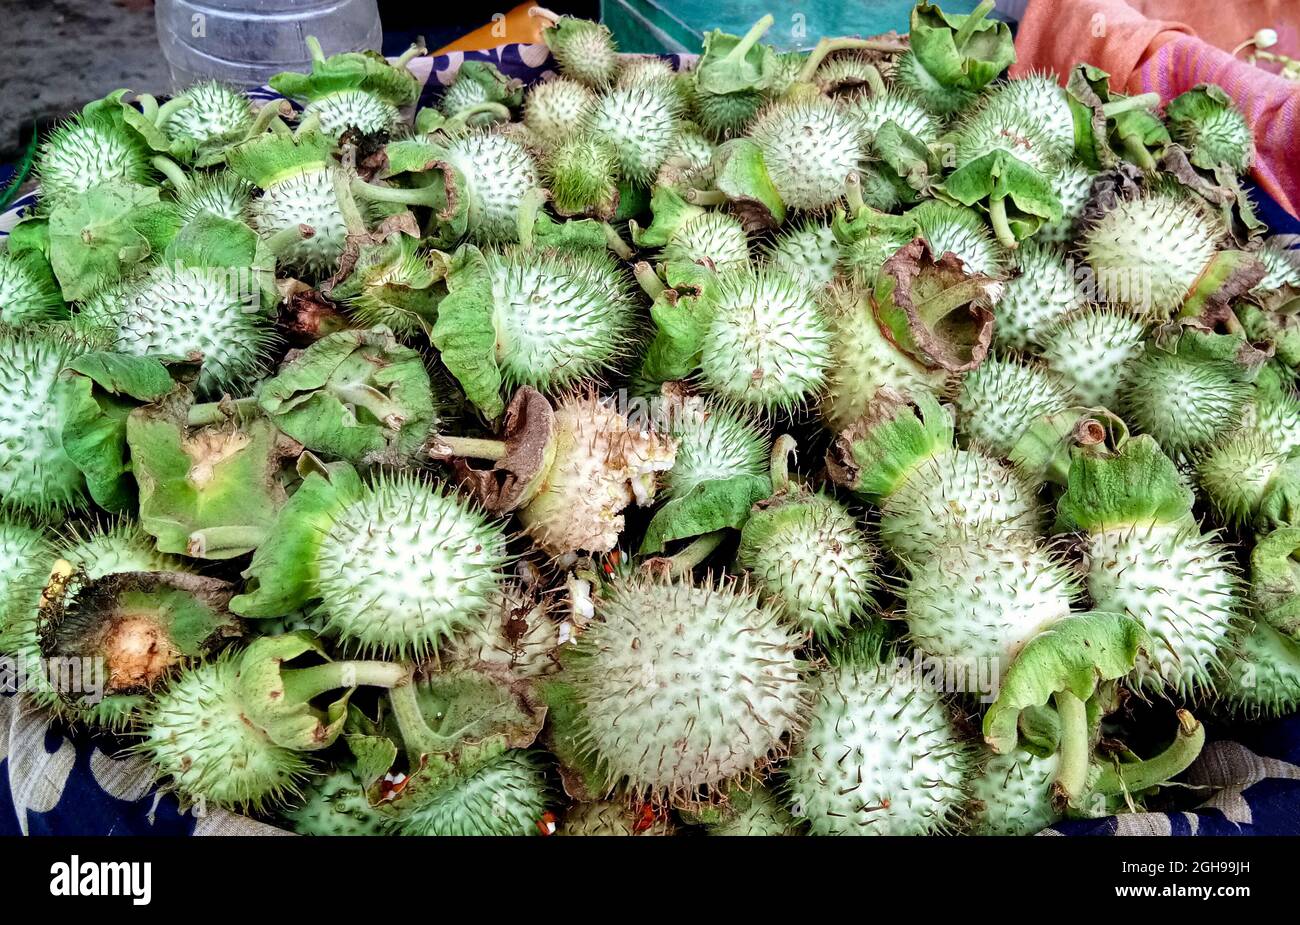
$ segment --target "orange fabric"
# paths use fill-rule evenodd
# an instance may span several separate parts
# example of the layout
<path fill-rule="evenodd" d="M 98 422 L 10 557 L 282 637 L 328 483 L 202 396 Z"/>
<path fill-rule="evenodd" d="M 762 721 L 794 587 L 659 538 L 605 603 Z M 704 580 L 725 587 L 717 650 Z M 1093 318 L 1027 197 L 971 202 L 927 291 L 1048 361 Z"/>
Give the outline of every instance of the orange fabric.
<path fill-rule="evenodd" d="M 528 10 L 538 4 L 528 2 L 517 6 L 504 15 L 502 19 L 493 21 L 432 53 L 436 55 L 456 51 L 477 51 L 488 50 L 502 45 L 519 43 L 534 44 L 541 41 L 542 20 L 528 15 Z"/>

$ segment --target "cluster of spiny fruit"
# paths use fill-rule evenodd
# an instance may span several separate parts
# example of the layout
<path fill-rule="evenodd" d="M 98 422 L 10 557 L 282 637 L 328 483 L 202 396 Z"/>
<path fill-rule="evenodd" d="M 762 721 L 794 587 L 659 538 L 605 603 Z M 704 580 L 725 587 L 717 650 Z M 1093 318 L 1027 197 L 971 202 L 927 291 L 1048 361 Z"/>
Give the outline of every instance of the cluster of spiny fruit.
<path fill-rule="evenodd" d="M 282 99 L 257 107 L 232 88 L 203 83 L 166 102 L 115 92 L 51 132 L 35 156 L 40 205 L 12 230 L 0 264 L 0 651 L 27 670 L 27 695 L 68 722 L 122 737 L 185 803 L 237 809 L 311 833 L 461 834 L 1034 832 L 1060 818 L 1158 806 L 1205 741 L 1200 717 L 1287 713 L 1300 702 L 1300 504 L 1297 296 L 1300 268 L 1256 218 L 1240 180 L 1254 156 L 1250 127 L 1219 87 L 1201 86 L 1170 101 L 1116 94 L 1096 68 L 1009 80 L 1015 49 L 1004 23 L 918 4 L 909 36 L 825 39 L 810 53 L 780 53 L 762 42 L 771 16 L 741 37 L 713 31 L 693 67 L 618 53 L 605 26 L 542 13 L 557 72 L 528 88 L 485 61 L 466 61 L 435 107 L 421 108 L 409 58 L 315 53 L 311 72 L 275 78 Z M 49 666 L 72 656 L 104 666 L 98 694 L 65 689 Z"/>

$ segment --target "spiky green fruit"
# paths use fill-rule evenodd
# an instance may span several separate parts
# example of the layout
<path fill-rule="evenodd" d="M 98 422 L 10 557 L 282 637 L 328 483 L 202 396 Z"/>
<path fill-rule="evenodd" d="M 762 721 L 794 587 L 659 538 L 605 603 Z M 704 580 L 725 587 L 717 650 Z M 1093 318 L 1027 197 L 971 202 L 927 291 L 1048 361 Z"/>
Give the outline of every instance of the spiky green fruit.
<path fill-rule="evenodd" d="M 1278 453 L 1289 454 L 1300 445 L 1300 400 L 1289 394 L 1268 396 L 1259 395 L 1250 407 L 1245 423 L 1264 438 Z"/>
<path fill-rule="evenodd" d="M 17 327 L 29 324 L 53 320 L 66 316 L 68 312 L 56 278 L 43 258 L 34 253 L 13 254 L 6 250 L 0 250 L 0 324 Z"/>
<path fill-rule="evenodd" d="M 796 489 L 759 504 L 743 527 L 736 557 L 737 566 L 749 572 L 761 595 L 796 629 L 824 640 L 837 638 L 851 624 L 862 619 L 874 605 L 873 592 L 878 585 L 875 573 L 877 554 L 853 516 L 840 503 L 828 495 Z"/>
<path fill-rule="evenodd" d="M 704 385 L 724 398 L 764 412 L 786 411 L 816 397 L 824 385 L 831 354 L 831 329 L 816 299 L 799 280 L 768 266 L 753 271 L 728 273 L 719 279 L 716 313 L 705 337 L 701 355 L 701 374 Z"/>
<path fill-rule="evenodd" d="M 640 84 L 632 86 L 615 88 L 599 99 L 585 118 L 585 129 L 608 141 L 618 153 L 623 174 L 627 180 L 643 184 L 650 183 L 673 150 L 679 133 L 680 102 L 672 85 Z"/>
<path fill-rule="evenodd" d="M 59 373 L 86 348 L 74 339 L 55 331 L 15 332 L 0 330 L 0 407 L 0 505 L 32 510 L 63 510 L 80 503 L 86 485 L 81 472 L 64 450 L 63 429 L 69 409 L 66 389 L 61 386 Z"/>
<path fill-rule="evenodd" d="M 235 87 L 214 80 L 200 82 L 188 88 L 177 98 L 188 101 L 186 105 L 171 112 L 160 122 L 159 127 L 173 143 L 192 156 L 196 155 L 200 157 L 217 152 L 224 146 L 243 139 L 254 128 L 254 116 L 249 97 Z"/>
<path fill-rule="evenodd" d="M 661 251 L 660 261 L 684 261 L 689 263 L 707 261 L 719 272 L 745 269 L 749 264 L 749 247 L 748 238 L 739 220 L 724 212 L 706 212 L 682 224 Z"/>
<path fill-rule="evenodd" d="M 442 656 L 444 663 L 484 664 L 501 667 L 517 678 L 536 678 L 559 670 L 557 654 L 560 644 L 560 623 L 550 615 L 552 609 L 545 599 L 537 599 L 534 594 L 516 581 L 504 584 L 489 606 L 474 623 L 448 646 Z"/>
<path fill-rule="evenodd" d="M 1005 286 L 994 308 L 995 320 L 994 341 L 997 346 L 1012 350 L 1022 350 L 1031 346 L 1041 346 L 1044 333 L 1078 307 L 1083 297 L 1071 263 L 1062 251 L 1031 239 L 1023 243 L 1013 255 L 1013 265 L 1017 273 Z"/>
<path fill-rule="evenodd" d="M 190 571 L 182 558 L 158 551 L 155 541 L 134 520 L 118 519 L 106 525 L 75 525 L 65 533 L 58 547 L 58 554 L 91 579 L 99 579 L 115 573 L 161 571 Z"/>
<path fill-rule="evenodd" d="M 911 641 L 919 651 L 943 661 L 945 682 L 960 690 L 993 697 L 1004 673 L 1027 642 L 1068 615 L 1079 588 L 1077 578 L 1062 560 L 1030 536 L 968 537 L 940 545 L 932 556 L 913 563 L 902 595 Z"/>
<path fill-rule="evenodd" d="M 751 792 L 735 790 L 729 795 L 727 808 L 722 812 L 721 820 L 705 825 L 705 833 L 711 836 L 764 837 L 779 837 L 799 835 L 801 827 L 799 823 L 768 786 L 755 784 Z"/>
<path fill-rule="evenodd" d="M 956 164 L 964 165 L 995 151 L 1006 152 L 1045 177 L 1059 168 L 1073 144 L 1073 120 L 1067 107 L 1064 115 L 1069 121 L 1069 130 L 1062 136 L 1059 124 L 1025 105 L 1027 94 L 1015 87 L 1022 81 L 1012 81 L 985 98 L 976 109 L 964 118 L 954 133 Z"/>
<path fill-rule="evenodd" d="M 335 518 L 319 548 L 317 589 L 323 611 L 330 616 L 329 628 L 345 643 L 363 651 L 423 655 L 471 625 L 489 605 L 499 586 L 501 569 L 506 559 L 505 540 L 499 528 L 453 493 L 407 472 L 381 478 Z"/>
<path fill-rule="evenodd" d="M 309 768 L 306 759 L 298 752 L 277 744 L 247 719 L 239 689 L 240 664 L 237 659 L 221 658 L 183 671 L 156 699 L 145 714 L 140 750 L 185 798 L 217 807 L 247 810 L 285 801 L 298 795 Z"/>
<path fill-rule="evenodd" d="M 447 143 L 445 153 L 446 161 L 460 172 L 465 187 L 459 193 L 467 197 L 469 234 L 478 241 L 517 241 L 519 209 L 525 196 L 539 185 L 539 175 L 535 161 L 524 146 L 516 139 L 506 134 L 487 131 L 477 131 L 458 136 Z"/>
<path fill-rule="evenodd" d="M 770 453 L 769 436 L 761 425 L 752 421 L 735 408 L 722 403 L 707 402 L 698 397 L 687 398 L 672 420 L 672 435 L 677 442 L 676 456 L 673 466 L 664 475 L 665 494 L 671 499 L 684 497 L 699 485 L 712 481 L 744 475 L 762 476 L 767 473 Z"/>
<path fill-rule="evenodd" d="M 701 92 L 697 90 L 692 99 L 695 115 L 700 125 L 714 137 L 725 139 L 742 134 L 767 103 L 767 97 L 759 91 L 750 89 L 718 94 Z"/>
<path fill-rule="evenodd" d="M 849 659 L 818 674 L 814 688 L 814 704 L 808 727 L 795 748 L 787 768 L 787 799 L 795 817 L 806 819 L 813 835 L 920 835 L 952 831 L 966 797 L 969 759 L 966 745 L 957 728 L 950 708 L 937 690 L 889 664 L 871 664 Z"/>
<path fill-rule="evenodd" d="M 579 638 L 563 676 L 580 704 L 582 741 L 613 783 L 624 783 L 634 794 L 691 798 L 751 771 L 780 749 L 783 737 L 799 729 L 806 693 L 796 652 L 801 639 L 750 591 L 733 583 L 697 586 L 634 578 L 615 583 L 597 603 L 598 617 Z"/>
<path fill-rule="evenodd" d="M 1052 788 L 1059 760 L 1057 754 L 1044 758 L 1019 751 L 1006 754 L 988 754 L 984 764 L 972 782 L 972 796 L 977 803 L 971 824 L 974 832 L 981 835 L 1022 836 L 1033 835 L 1056 822 L 1061 817 L 1052 805 Z"/>
<path fill-rule="evenodd" d="M 552 461 L 538 484 L 537 492 L 518 513 L 522 524 L 542 550 L 556 557 L 581 551 L 604 553 L 616 548 L 625 525 L 623 511 L 633 502 L 645 506 L 654 498 L 658 474 L 673 467 L 677 443 L 631 420 L 612 403 L 591 396 L 567 398 L 554 409 Z"/>
<path fill-rule="evenodd" d="M 816 288 L 828 286 L 834 281 L 841 256 L 841 247 L 830 226 L 809 222 L 785 230 L 773 241 L 766 254 L 767 262 L 773 267 L 803 280 L 809 287 Z"/>
<path fill-rule="evenodd" d="M 303 225 L 313 230 L 311 236 L 293 241 L 277 252 L 278 261 L 314 276 L 323 277 L 333 273 L 344 248 L 348 232 L 334 184 L 334 172 L 324 167 L 308 167 L 292 173 L 265 189 L 262 195 L 253 201 L 250 212 L 253 225 L 265 238 Z"/>
<path fill-rule="evenodd" d="M 100 108 L 88 115 L 83 113 L 62 124 L 52 131 L 43 143 L 37 158 L 36 169 L 43 196 L 50 201 L 83 193 L 93 186 L 113 181 L 143 184 L 154 176 L 149 161 L 151 152 L 141 139 Z"/>
<path fill-rule="evenodd" d="M 525 126 L 548 144 L 554 145 L 578 133 L 588 113 L 595 105 L 596 97 L 589 88 L 579 82 L 561 77 L 555 77 L 536 84 L 529 89 L 526 99 L 523 118 Z"/>
<path fill-rule="evenodd" d="M 999 457 L 1006 457 L 1025 430 L 1040 416 L 1063 411 L 1070 403 L 1065 387 L 1043 368 L 1013 359 L 994 357 L 986 360 L 963 377 L 956 401 L 961 434 Z"/>
<path fill-rule="evenodd" d="M 924 561 L 944 542 L 995 532 L 1004 535 L 1038 532 L 1042 515 L 1031 488 L 1012 469 L 977 450 L 955 449 L 953 419 L 932 394 L 913 395 L 916 410 L 896 396 L 882 391 L 867 414 L 841 433 L 827 460 L 835 481 L 881 508 L 880 535 L 886 546 L 900 559 L 911 562 Z"/>
<path fill-rule="evenodd" d="M 1252 631 L 1241 640 L 1239 650 L 1229 662 L 1224 673 L 1225 679 L 1219 693 L 1223 701 L 1234 711 L 1249 717 L 1287 716 L 1300 707 L 1300 645 L 1280 633 L 1264 620 L 1259 620 Z"/>
<path fill-rule="evenodd" d="M 17 627 L 38 604 L 41 591 L 49 574 L 54 555 L 49 539 L 41 530 L 21 519 L 10 516 L 0 516 L 0 653 L 11 655 L 19 654 L 26 643 Z"/>
<path fill-rule="evenodd" d="M 854 286 L 846 284 L 833 287 L 824 302 L 832 327 L 833 359 L 821 408 L 828 425 L 837 432 L 846 429 L 863 415 L 879 390 L 887 387 L 902 395 L 922 393 L 937 394 L 947 378 L 943 371 L 929 369 L 900 350 L 882 331 L 875 317 L 868 294 Z"/>
<path fill-rule="evenodd" d="M 1066 150 L 1074 147 L 1074 120 L 1065 90 L 1050 74 L 1035 73 L 1009 80 L 1000 85 L 990 94 L 988 105 L 1002 106 L 1023 114 L 1027 122 L 1035 126 L 1057 149 Z"/>
<path fill-rule="evenodd" d="M 580 215 L 589 214 L 608 219 L 615 213 L 619 199 L 618 179 L 619 173 L 619 159 L 617 151 L 608 141 L 594 135 L 576 132 L 556 142 L 553 148 L 541 159 L 541 171 L 556 211 L 563 215 Z"/>
<path fill-rule="evenodd" d="M 656 186 L 709 188 L 714 177 L 712 158 L 716 146 L 694 125 L 684 123 L 681 127 L 675 144 L 659 170 L 655 180 Z"/>
<path fill-rule="evenodd" d="M 224 390 L 238 390 L 265 372 L 265 359 L 275 340 L 274 330 L 259 304 L 260 294 L 247 276 L 227 268 L 160 266 L 150 273 L 119 309 L 104 319 L 116 350 L 139 356 L 172 357 L 200 356 L 203 360 L 196 391 L 204 395 L 218 395 Z"/>
<path fill-rule="evenodd" d="M 959 258 L 968 273 L 979 273 L 994 276 L 999 275 L 1005 263 L 1005 253 L 980 215 L 971 209 L 930 199 L 905 213 L 916 225 L 936 257 L 946 253 L 952 253 Z"/>
<path fill-rule="evenodd" d="M 520 836 L 540 834 L 539 824 L 549 802 L 548 785 L 542 765 L 536 755 L 522 750 L 510 750 L 483 765 L 466 778 L 440 790 L 437 794 L 397 822 L 396 830 L 400 835 L 417 836 Z"/>
<path fill-rule="evenodd" d="M 1269 237 L 1255 255 L 1265 267 L 1265 275 L 1252 291 L 1258 293 L 1270 293 L 1286 288 L 1300 288 L 1300 253 L 1287 246 L 1286 241 L 1277 237 Z"/>
<path fill-rule="evenodd" d="M 1230 524 L 1249 524 L 1277 476 L 1282 472 L 1287 456 L 1262 434 L 1250 426 L 1234 430 L 1217 440 L 1198 456 L 1195 469 L 1198 484 L 1222 520 Z"/>
<path fill-rule="evenodd" d="M 248 182 L 227 171 L 195 175 L 186 187 L 177 191 L 177 202 L 182 220 L 187 223 L 205 213 L 233 221 L 245 222 L 247 218 L 252 197 L 252 187 Z"/>
<path fill-rule="evenodd" d="M 961 111 L 971 105 L 979 98 L 978 94 L 966 89 L 945 86 L 932 77 L 913 52 L 907 51 L 895 60 L 895 84 L 915 95 L 934 113 L 945 116 Z"/>
<path fill-rule="evenodd" d="M 544 390 L 563 388 L 595 375 L 612 364 L 626 350 L 634 315 L 628 278 L 608 252 L 588 251 L 534 252 L 512 249 L 486 254 L 490 274 L 497 361 L 508 386 L 531 385 Z"/>
<path fill-rule="evenodd" d="M 1127 614 L 1139 621 L 1152 639 L 1135 672 L 1135 683 L 1154 691 L 1171 691 L 1181 696 L 1200 694 L 1209 688 L 1238 629 L 1243 606 L 1238 579 L 1229 553 L 1212 534 L 1202 534 L 1191 515 L 1192 494 L 1175 466 L 1149 436 L 1132 437 L 1117 454 L 1077 453 L 1072 461 L 1067 491 L 1058 502 L 1058 531 L 1082 530 L 1087 593 L 1098 611 Z"/>
<path fill-rule="evenodd" d="M 1134 313 L 1157 321 L 1167 318 L 1181 306 L 1189 290 L 1215 254 L 1222 231 L 1214 218 L 1189 198 L 1157 190 L 1122 200 L 1085 230 L 1081 249 L 1095 275 L 1097 288 L 1108 302 L 1124 305 Z"/>
<path fill-rule="evenodd" d="M 1081 164 L 1066 163 L 1049 176 L 1053 193 L 1061 205 L 1062 213 L 1058 221 L 1045 223 L 1038 231 L 1034 238 L 1045 243 L 1067 244 L 1073 242 L 1077 225 L 1090 198 L 1095 174 Z"/>
<path fill-rule="evenodd" d="M 613 81 L 619 69 L 619 60 L 615 43 L 611 31 L 604 24 L 563 15 L 551 23 L 541 34 L 564 76 L 597 89 L 605 88 Z"/>
<path fill-rule="evenodd" d="M 1200 85 L 1184 92 L 1169 102 L 1166 112 L 1170 133 L 1176 141 L 1189 151 L 1192 164 L 1210 171 L 1224 164 L 1240 174 L 1249 169 L 1255 157 L 1255 144 L 1250 124 L 1225 91 L 1217 85 Z"/>
<path fill-rule="evenodd" d="M 860 129 L 867 140 L 872 141 L 885 122 L 891 121 L 924 143 L 931 144 L 938 140 L 940 128 L 930 111 L 915 97 L 905 91 L 889 90 L 882 94 L 865 94 L 854 97 L 845 106 L 846 112 L 857 121 Z"/>
<path fill-rule="evenodd" d="M 1045 364 L 1069 389 L 1077 402 L 1088 407 L 1111 407 L 1115 405 L 1121 385 L 1126 378 L 1133 361 L 1143 353 L 1146 330 L 1142 322 L 1123 312 L 1091 309 L 1076 313 L 1048 329 L 1040 339 L 1040 354 Z"/>
<path fill-rule="evenodd" d="M 1240 423 L 1252 394 L 1240 366 L 1234 360 L 1216 355 L 1202 349 L 1203 344 L 1213 350 L 1212 335 L 1201 335 L 1188 331 L 1172 344 L 1150 344 L 1129 366 L 1120 394 L 1120 411 L 1128 422 L 1140 432 L 1151 435 L 1163 449 L 1177 460 L 1205 447 Z"/>
<path fill-rule="evenodd" d="M 302 804 L 284 813 L 286 819 L 297 834 L 307 836 L 377 836 L 385 833 L 387 818 L 370 805 L 363 785 L 351 769 L 340 767 L 317 779 L 307 788 Z"/>
<path fill-rule="evenodd" d="M 845 192 L 845 182 L 863 157 L 863 139 L 858 120 L 828 100 L 818 97 L 813 99 L 774 103 L 758 115 L 747 132 L 762 152 L 764 163 L 780 198 L 788 206 L 795 209 L 821 209 L 840 201 Z"/>
<path fill-rule="evenodd" d="M 656 814 L 650 815 L 648 824 L 643 823 L 644 817 L 638 817 L 624 804 L 610 800 L 576 803 L 566 810 L 556 833 L 562 836 L 604 837 L 667 836 L 675 835 L 675 827 L 667 816 Z"/>
<path fill-rule="evenodd" d="M 399 335 L 411 335 L 427 329 L 430 319 L 436 316 L 436 303 L 439 295 L 435 287 L 440 281 L 434 269 L 431 252 L 423 247 L 418 238 L 401 233 L 379 247 L 361 249 L 351 275 L 332 290 L 332 298 L 344 305 L 348 313 L 360 325 L 367 328 L 382 326 Z"/>
<path fill-rule="evenodd" d="M 336 139 L 351 128 L 365 135 L 391 131 L 398 122 L 400 115 L 396 107 L 391 103 L 377 95 L 365 90 L 353 89 L 329 93 L 312 100 L 305 108 L 303 118 L 314 116 L 319 117 L 321 131 Z"/>
<path fill-rule="evenodd" d="M 677 74 L 669 60 L 651 54 L 642 56 L 628 56 L 623 58 L 616 80 L 617 86 L 628 86 L 644 83 L 653 83 L 674 82 Z"/>

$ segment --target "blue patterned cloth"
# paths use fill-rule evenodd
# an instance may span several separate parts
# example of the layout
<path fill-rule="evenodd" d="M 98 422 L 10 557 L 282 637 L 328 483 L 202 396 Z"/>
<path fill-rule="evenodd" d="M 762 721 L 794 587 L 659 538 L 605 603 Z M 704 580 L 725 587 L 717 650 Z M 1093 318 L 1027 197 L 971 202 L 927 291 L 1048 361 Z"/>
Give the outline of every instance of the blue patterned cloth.
<path fill-rule="evenodd" d="M 140 757 L 121 754 L 120 743 L 99 742 L 84 733 L 65 734 L 52 728 L 47 717 L 10 696 L 0 697 L 0 834 L 106 835 L 285 834 L 271 826 L 228 813 L 216 812 L 204 816 L 182 813 L 175 799 L 154 789 L 149 768 Z M 1231 737 L 1210 742 L 1185 779 L 1189 785 L 1203 789 L 1204 801 L 1192 812 L 1130 814 L 1099 819 L 1061 822 L 1044 835 L 1183 835 L 1300 834 L 1300 715 L 1233 728 Z M 554 62 L 542 45 L 509 45 L 486 52 L 456 53 L 418 60 L 412 67 L 424 81 L 419 106 L 433 104 L 464 60 L 491 60 L 506 74 L 531 83 L 551 73 Z M 1261 214 L 1276 233 L 1300 234 L 1300 223 L 1255 190 Z M 36 194 L 27 194 L 0 216 L 0 237 L 36 203 Z M 249 93 L 261 101 L 277 97 L 268 87 Z M 676 67 L 683 59 L 671 57 Z"/>

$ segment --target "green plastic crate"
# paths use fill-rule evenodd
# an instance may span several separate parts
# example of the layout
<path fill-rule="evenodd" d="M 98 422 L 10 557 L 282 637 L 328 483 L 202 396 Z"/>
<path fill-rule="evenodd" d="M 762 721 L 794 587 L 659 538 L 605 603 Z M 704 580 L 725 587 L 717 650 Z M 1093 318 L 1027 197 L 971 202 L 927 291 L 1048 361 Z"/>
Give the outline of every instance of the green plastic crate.
<path fill-rule="evenodd" d="M 770 12 L 777 20 L 763 40 L 782 50 L 810 49 L 822 36 L 873 35 L 893 30 L 907 32 L 914 0 L 859 0 L 847 2 L 799 2 L 784 0 L 764 3 L 748 0 L 726 3 L 692 0 L 601 0 L 601 18 L 614 34 L 621 51 L 637 53 L 699 53 L 704 33 L 715 28 L 742 36 L 757 19 Z M 971 12 L 979 0 L 946 0 L 942 4 L 945 11 L 959 13 Z"/>

